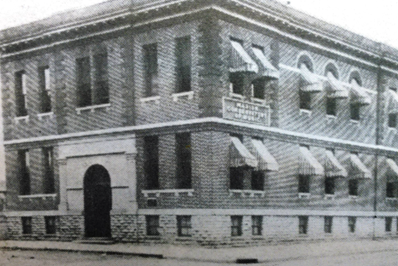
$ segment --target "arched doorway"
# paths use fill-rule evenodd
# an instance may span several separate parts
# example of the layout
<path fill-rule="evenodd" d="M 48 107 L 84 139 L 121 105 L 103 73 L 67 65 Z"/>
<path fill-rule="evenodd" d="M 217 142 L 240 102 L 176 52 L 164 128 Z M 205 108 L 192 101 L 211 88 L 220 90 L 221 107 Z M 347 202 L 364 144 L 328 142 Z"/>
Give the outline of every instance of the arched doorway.
<path fill-rule="evenodd" d="M 89 167 L 84 176 L 84 205 L 85 227 L 85 237 L 111 237 L 110 218 L 110 211 L 112 207 L 112 196 L 109 172 L 101 165 L 94 165 Z"/>

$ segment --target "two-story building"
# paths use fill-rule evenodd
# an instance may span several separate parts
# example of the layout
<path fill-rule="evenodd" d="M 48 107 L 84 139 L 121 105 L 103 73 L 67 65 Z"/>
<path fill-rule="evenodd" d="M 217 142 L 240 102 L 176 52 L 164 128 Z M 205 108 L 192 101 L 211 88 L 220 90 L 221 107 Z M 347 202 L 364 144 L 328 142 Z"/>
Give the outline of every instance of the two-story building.
<path fill-rule="evenodd" d="M 12 239 L 49 239 L 72 240 L 96 237 L 135 242 L 199 243 L 205 245 L 235 245 L 258 244 L 278 240 L 371 237 L 389 237 L 397 235 L 398 219 L 398 117 L 398 50 L 321 21 L 272 0 L 155 0 L 113 0 L 90 7 L 57 15 L 46 19 L 0 32 L 2 97 L 7 190 L 4 214 L 7 220 L 7 236 Z"/>

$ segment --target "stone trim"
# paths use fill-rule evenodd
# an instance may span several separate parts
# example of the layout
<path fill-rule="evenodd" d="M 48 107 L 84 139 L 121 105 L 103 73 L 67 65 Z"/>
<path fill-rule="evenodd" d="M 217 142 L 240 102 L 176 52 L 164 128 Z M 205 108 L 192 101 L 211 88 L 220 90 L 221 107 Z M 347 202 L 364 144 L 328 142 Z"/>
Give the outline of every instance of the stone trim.
<path fill-rule="evenodd" d="M 160 197 L 161 194 L 174 194 L 174 196 L 179 197 L 180 194 L 186 194 L 189 196 L 193 196 L 194 189 L 165 189 L 163 190 L 142 190 L 144 197 L 153 197 L 153 196 Z M 151 194 L 152 196 L 150 196 Z"/>
<path fill-rule="evenodd" d="M 109 109 L 111 106 L 111 104 L 109 103 L 105 103 L 107 104 L 93 105 L 85 107 L 80 107 L 76 108 L 76 110 L 77 114 L 81 114 L 84 111 L 89 111 L 93 114 L 96 109 L 103 109 L 103 108 L 107 111 L 109 111 Z"/>

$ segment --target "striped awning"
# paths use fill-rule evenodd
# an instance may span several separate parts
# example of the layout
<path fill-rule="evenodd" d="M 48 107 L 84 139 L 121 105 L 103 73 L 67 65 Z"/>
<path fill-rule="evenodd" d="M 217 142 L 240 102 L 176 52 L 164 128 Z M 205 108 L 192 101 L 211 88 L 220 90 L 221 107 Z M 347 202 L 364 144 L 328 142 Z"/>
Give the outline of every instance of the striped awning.
<path fill-rule="evenodd" d="M 279 72 L 268 60 L 261 49 L 256 47 L 252 47 L 253 52 L 259 60 L 260 61 L 262 66 L 260 67 L 261 73 L 260 71 L 261 76 L 270 78 L 275 79 L 279 79 Z"/>
<path fill-rule="evenodd" d="M 238 41 L 230 40 L 232 46 L 230 58 L 230 66 L 229 70 L 231 73 L 242 72 L 250 72 L 257 73 L 258 71 L 258 66 L 255 62 L 250 56 L 244 49 L 242 45 Z"/>
<path fill-rule="evenodd" d="M 279 166 L 277 162 L 270 152 L 267 149 L 261 140 L 253 139 L 252 138 L 252 143 L 256 151 L 256 155 L 258 162 L 258 170 L 275 171 L 279 171 Z"/>
<path fill-rule="evenodd" d="M 348 175 L 346 170 L 340 163 L 335 156 L 332 151 L 328 150 L 326 151 L 325 170 L 325 176 L 328 177 L 347 177 Z"/>
<path fill-rule="evenodd" d="M 388 102 L 387 101 L 388 112 L 391 113 L 398 113 L 398 93 L 390 89 L 388 89 L 388 98 L 387 96 Z"/>
<path fill-rule="evenodd" d="M 258 167 L 258 162 L 256 158 L 249 151 L 237 137 L 231 137 L 230 156 L 230 167 L 240 167 L 245 166 L 254 167 L 254 168 Z"/>
<path fill-rule="evenodd" d="M 299 162 L 299 174 L 302 175 L 324 175 L 324 169 L 323 167 L 316 159 L 311 153 L 307 147 L 302 147 L 301 145 L 300 149 Z"/>
<path fill-rule="evenodd" d="M 366 92 L 364 88 L 359 85 L 355 79 L 352 79 L 351 84 L 351 96 L 352 94 L 351 102 L 356 104 L 363 105 L 367 105 L 371 104 L 371 98 Z"/>
<path fill-rule="evenodd" d="M 348 98 L 349 94 L 347 89 L 343 86 L 341 82 L 339 82 L 331 72 L 328 72 L 327 75 L 327 88 L 328 92 L 329 92 L 327 97 L 332 98 Z"/>
<path fill-rule="evenodd" d="M 358 155 L 354 154 L 351 154 L 350 157 L 351 170 L 349 174 L 352 179 L 369 179 L 372 177 L 371 173 L 359 158 Z"/>
<path fill-rule="evenodd" d="M 301 80 L 300 89 L 303 91 L 308 92 L 312 92 L 317 93 L 322 91 L 323 90 L 322 81 L 314 74 L 309 70 L 305 64 L 300 64 Z"/>
<path fill-rule="evenodd" d="M 388 171 L 389 175 L 387 176 L 391 177 L 394 177 L 394 180 L 397 180 L 398 176 L 398 166 L 394 160 L 389 158 L 386 161 L 386 162 L 388 166 Z"/>

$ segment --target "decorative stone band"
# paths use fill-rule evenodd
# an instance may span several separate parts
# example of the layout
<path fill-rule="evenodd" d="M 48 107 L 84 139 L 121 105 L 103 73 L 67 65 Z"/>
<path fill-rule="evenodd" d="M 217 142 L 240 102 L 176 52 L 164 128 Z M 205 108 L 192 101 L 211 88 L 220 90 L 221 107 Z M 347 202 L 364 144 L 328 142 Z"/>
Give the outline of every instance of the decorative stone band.
<path fill-rule="evenodd" d="M 142 190 L 144 197 L 160 197 L 161 194 L 175 194 L 173 195 L 177 197 L 181 194 L 186 194 L 189 196 L 193 196 L 194 189 L 165 189 L 163 190 Z"/>
<path fill-rule="evenodd" d="M 265 193 L 264 191 L 252 190 L 231 190 L 233 189 L 229 190 L 229 195 L 230 197 L 234 195 L 235 194 L 239 194 L 242 198 L 246 198 L 244 197 L 248 196 L 252 198 L 256 195 L 258 195 L 262 197 L 265 197 Z"/>

